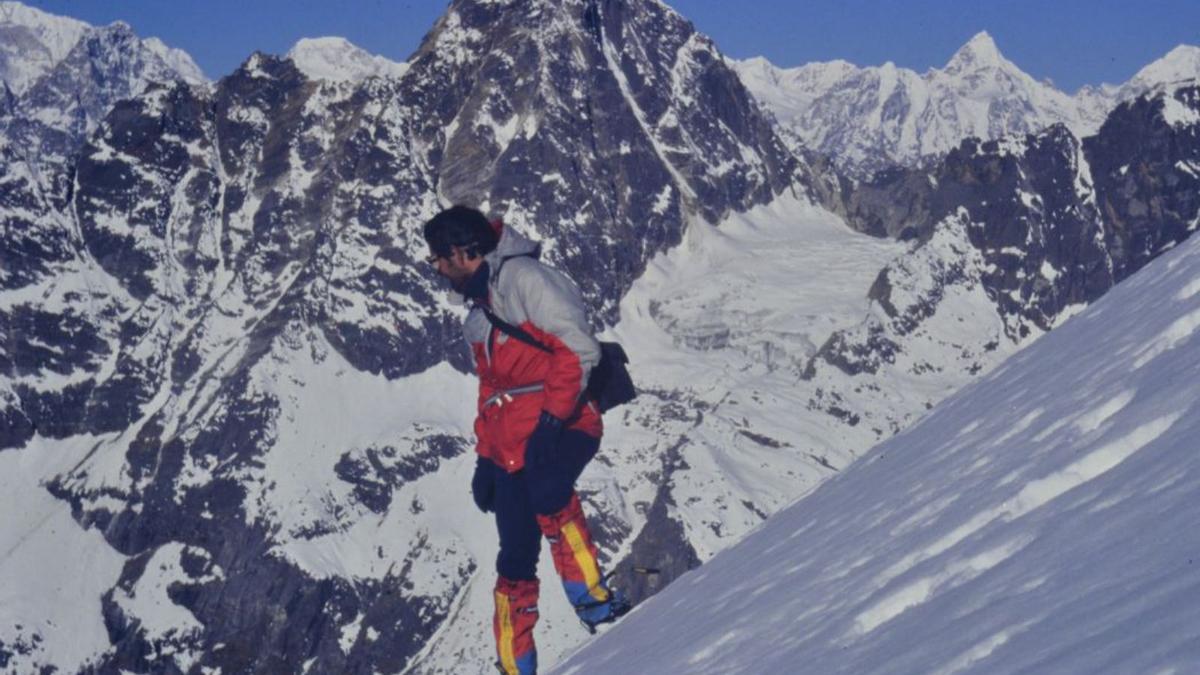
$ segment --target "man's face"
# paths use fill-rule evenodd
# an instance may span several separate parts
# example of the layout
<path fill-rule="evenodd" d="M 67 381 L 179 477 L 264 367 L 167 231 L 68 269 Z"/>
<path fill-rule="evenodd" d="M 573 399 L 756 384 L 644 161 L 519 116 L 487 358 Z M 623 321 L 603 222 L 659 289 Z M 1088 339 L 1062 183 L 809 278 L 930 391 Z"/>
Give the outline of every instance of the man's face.
<path fill-rule="evenodd" d="M 478 259 L 469 259 L 460 247 L 453 247 L 448 256 L 438 256 L 432 253 L 429 259 L 439 274 L 450 281 L 454 288 L 461 289 L 471 277 L 478 266 Z"/>

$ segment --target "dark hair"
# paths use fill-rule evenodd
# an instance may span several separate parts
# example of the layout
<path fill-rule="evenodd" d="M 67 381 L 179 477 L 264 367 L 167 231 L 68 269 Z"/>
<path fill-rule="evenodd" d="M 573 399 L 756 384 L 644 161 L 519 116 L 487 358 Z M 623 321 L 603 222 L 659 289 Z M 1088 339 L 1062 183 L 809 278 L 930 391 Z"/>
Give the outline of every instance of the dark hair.
<path fill-rule="evenodd" d="M 450 255 L 452 248 L 456 246 L 464 248 L 470 257 L 487 254 L 495 249 L 498 243 L 499 235 L 481 211 L 467 206 L 456 205 L 442 211 L 425 223 L 423 230 L 424 237 L 432 252 L 436 255 L 444 257 Z"/>

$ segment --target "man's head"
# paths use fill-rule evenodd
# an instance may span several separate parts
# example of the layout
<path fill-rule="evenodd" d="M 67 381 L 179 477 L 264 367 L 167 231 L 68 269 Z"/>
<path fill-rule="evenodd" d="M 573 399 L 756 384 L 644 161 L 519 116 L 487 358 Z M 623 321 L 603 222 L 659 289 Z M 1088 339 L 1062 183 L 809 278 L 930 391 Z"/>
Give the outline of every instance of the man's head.
<path fill-rule="evenodd" d="M 423 233 L 430 250 L 429 262 L 457 288 L 461 288 L 483 262 L 483 256 L 495 249 L 500 236 L 480 211 L 469 207 L 456 205 L 442 211 L 425 223 Z"/>

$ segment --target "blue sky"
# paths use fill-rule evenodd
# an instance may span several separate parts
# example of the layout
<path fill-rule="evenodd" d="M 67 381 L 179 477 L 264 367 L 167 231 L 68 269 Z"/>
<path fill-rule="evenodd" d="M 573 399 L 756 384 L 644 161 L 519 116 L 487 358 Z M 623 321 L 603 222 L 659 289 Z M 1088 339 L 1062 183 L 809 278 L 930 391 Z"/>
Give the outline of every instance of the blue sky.
<path fill-rule="evenodd" d="M 1143 66 L 1182 43 L 1200 45 L 1200 0 L 905 0 L 667 0 L 713 39 L 725 53 L 738 59 L 761 54 L 782 67 L 842 58 L 860 65 L 878 65 L 888 61 L 920 71 L 943 65 L 958 47 L 980 30 L 988 30 L 1005 56 L 1036 78 L 1049 78 L 1069 93 L 1082 85 L 1125 81 Z M 228 74 L 254 50 L 282 54 L 299 38 L 338 34 L 372 52 L 397 60 L 406 59 L 448 4 L 445 0 L 180 0 L 26 0 L 33 6 L 100 25 L 123 18 L 142 36 L 158 36 L 170 45 L 187 50 L 211 78 Z"/>

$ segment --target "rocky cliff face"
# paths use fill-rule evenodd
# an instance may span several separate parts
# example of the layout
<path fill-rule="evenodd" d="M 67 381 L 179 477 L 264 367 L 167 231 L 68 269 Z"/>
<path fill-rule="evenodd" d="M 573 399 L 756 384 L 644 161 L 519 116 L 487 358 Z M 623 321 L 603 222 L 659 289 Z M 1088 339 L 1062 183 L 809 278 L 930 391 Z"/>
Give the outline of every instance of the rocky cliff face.
<path fill-rule="evenodd" d="M 1200 225 L 1197 221 L 1197 209 L 1200 205 L 1197 189 L 1200 176 L 1200 86 L 1192 80 L 1179 85 L 1167 87 L 1118 107 L 1109 117 L 1098 135 L 1084 139 L 1083 146 L 1091 166 L 1098 196 L 1097 204 L 1107 224 L 1108 241 L 1114 249 L 1114 277 L 1122 279 L 1196 230 Z"/>
<path fill-rule="evenodd" d="M 1005 306 L 1007 313 L 1022 312 L 1034 323 L 1046 330 L 1057 314 L 1070 305 L 1090 302 L 1157 254 L 1181 241 L 1193 231 L 1196 205 L 1189 191 L 1195 186 L 1195 84 L 1161 90 L 1118 106 L 1095 135 L 1079 140 L 1060 124 L 1036 135 L 985 142 L 969 139 L 928 170 L 893 169 L 866 183 L 844 186 L 845 202 L 837 205 L 859 231 L 905 239 L 927 240 L 938 224 L 963 208 L 979 226 L 969 232 L 972 245 L 984 252 L 987 265 L 995 271 L 989 286 L 995 295 L 1024 298 L 1028 304 Z"/>
<path fill-rule="evenodd" d="M 57 17 L 7 1 L 0 9 L 0 31 L 12 39 L 0 70 L 8 91 L 6 105 L 0 108 L 0 133 L 10 145 L 10 156 L 26 162 L 41 185 L 40 189 L 61 211 L 66 200 L 75 152 L 117 101 L 134 96 L 154 82 L 185 81 L 200 87 L 206 83 L 203 73 L 185 53 L 166 47 L 159 39 L 140 39 L 127 24 L 119 22 L 103 27 L 94 27 L 69 19 Z"/>
<path fill-rule="evenodd" d="M 4 252 L 0 273 L 0 289 L 12 297 L 54 286 L 60 274 L 71 274 L 82 243 L 72 208 L 74 173 L 83 141 L 118 101 L 140 93 L 154 82 L 187 81 L 203 87 L 204 77 L 188 56 L 155 40 L 140 40 L 123 22 L 97 28 L 65 17 L 56 17 L 13 2 L 0 3 L 0 32 L 5 38 L 0 70 L 7 92 L 0 110 L 0 213 L 0 247 Z M 105 352 L 98 323 L 72 311 L 49 310 L 20 302 L 5 307 L 0 322 L 9 338 L 0 358 L 7 372 L 19 375 L 44 371 L 67 377 L 80 362 L 96 368 Z M 33 435 L 36 417 L 47 413 L 37 402 L 23 406 L 11 381 L 0 387 L 6 403 L 0 411 L 0 446 L 19 445 Z M 75 407 L 86 397 L 78 382 L 67 385 Z M 58 434 L 81 428 L 78 422 L 62 427 Z M 79 419 L 89 414 L 80 408 L 67 415 Z M 58 429 L 52 420 L 42 428 Z M 101 419 L 105 413 L 102 406 L 96 413 Z"/>
<path fill-rule="evenodd" d="M 0 270 L 0 288 L 11 290 L 26 288 L 54 273 L 57 265 L 69 262 L 80 245 L 71 210 L 74 173 L 82 144 L 118 101 L 137 95 L 153 83 L 187 82 L 202 88 L 206 80 L 187 54 L 165 47 L 160 41 L 139 39 L 123 22 L 97 28 L 74 20 L 52 16 L 16 3 L 0 3 L 0 33 L 11 39 L 0 72 L 8 87 L 4 105 L 0 107 L 0 165 L 3 169 L 1 198 L 5 205 L 0 240 L 6 263 Z"/>
<path fill-rule="evenodd" d="M 986 283 L 1006 316 L 1021 317 L 1044 330 L 1069 305 L 1089 302 L 1112 285 L 1113 278 L 1087 157 L 1079 141 L 1061 124 L 1037 135 L 986 142 L 969 139 L 931 170 L 894 170 L 849 191 L 848 220 L 865 231 L 914 241 L 918 246 L 931 238 L 940 224 L 963 212 L 975 224 L 965 231 L 971 247 L 980 251 L 987 270 Z M 889 314 L 897 311 L 889 299 L 890 282 L 886 273 L 877 280 L 873 296 Z"/>
<path fill-rule="evenodd" d="M 686 219 L 694 214 L 707 220 L 766 201 L 793 183 L 797 165 L 710 41 L 677 14 L 657 2 L 454 3 L 412 59 L 405 99 L 421 109 L 416 134 L 431 141 L 427 161 L 438 169 L 438 193 L 444 201 L 474 203 L 548 240 L 550 259 L 579 272 L 586 293 L 605 320 L 614 320 L 615 301 L 639 273 L 647 257 L 679 242 Z"/>

